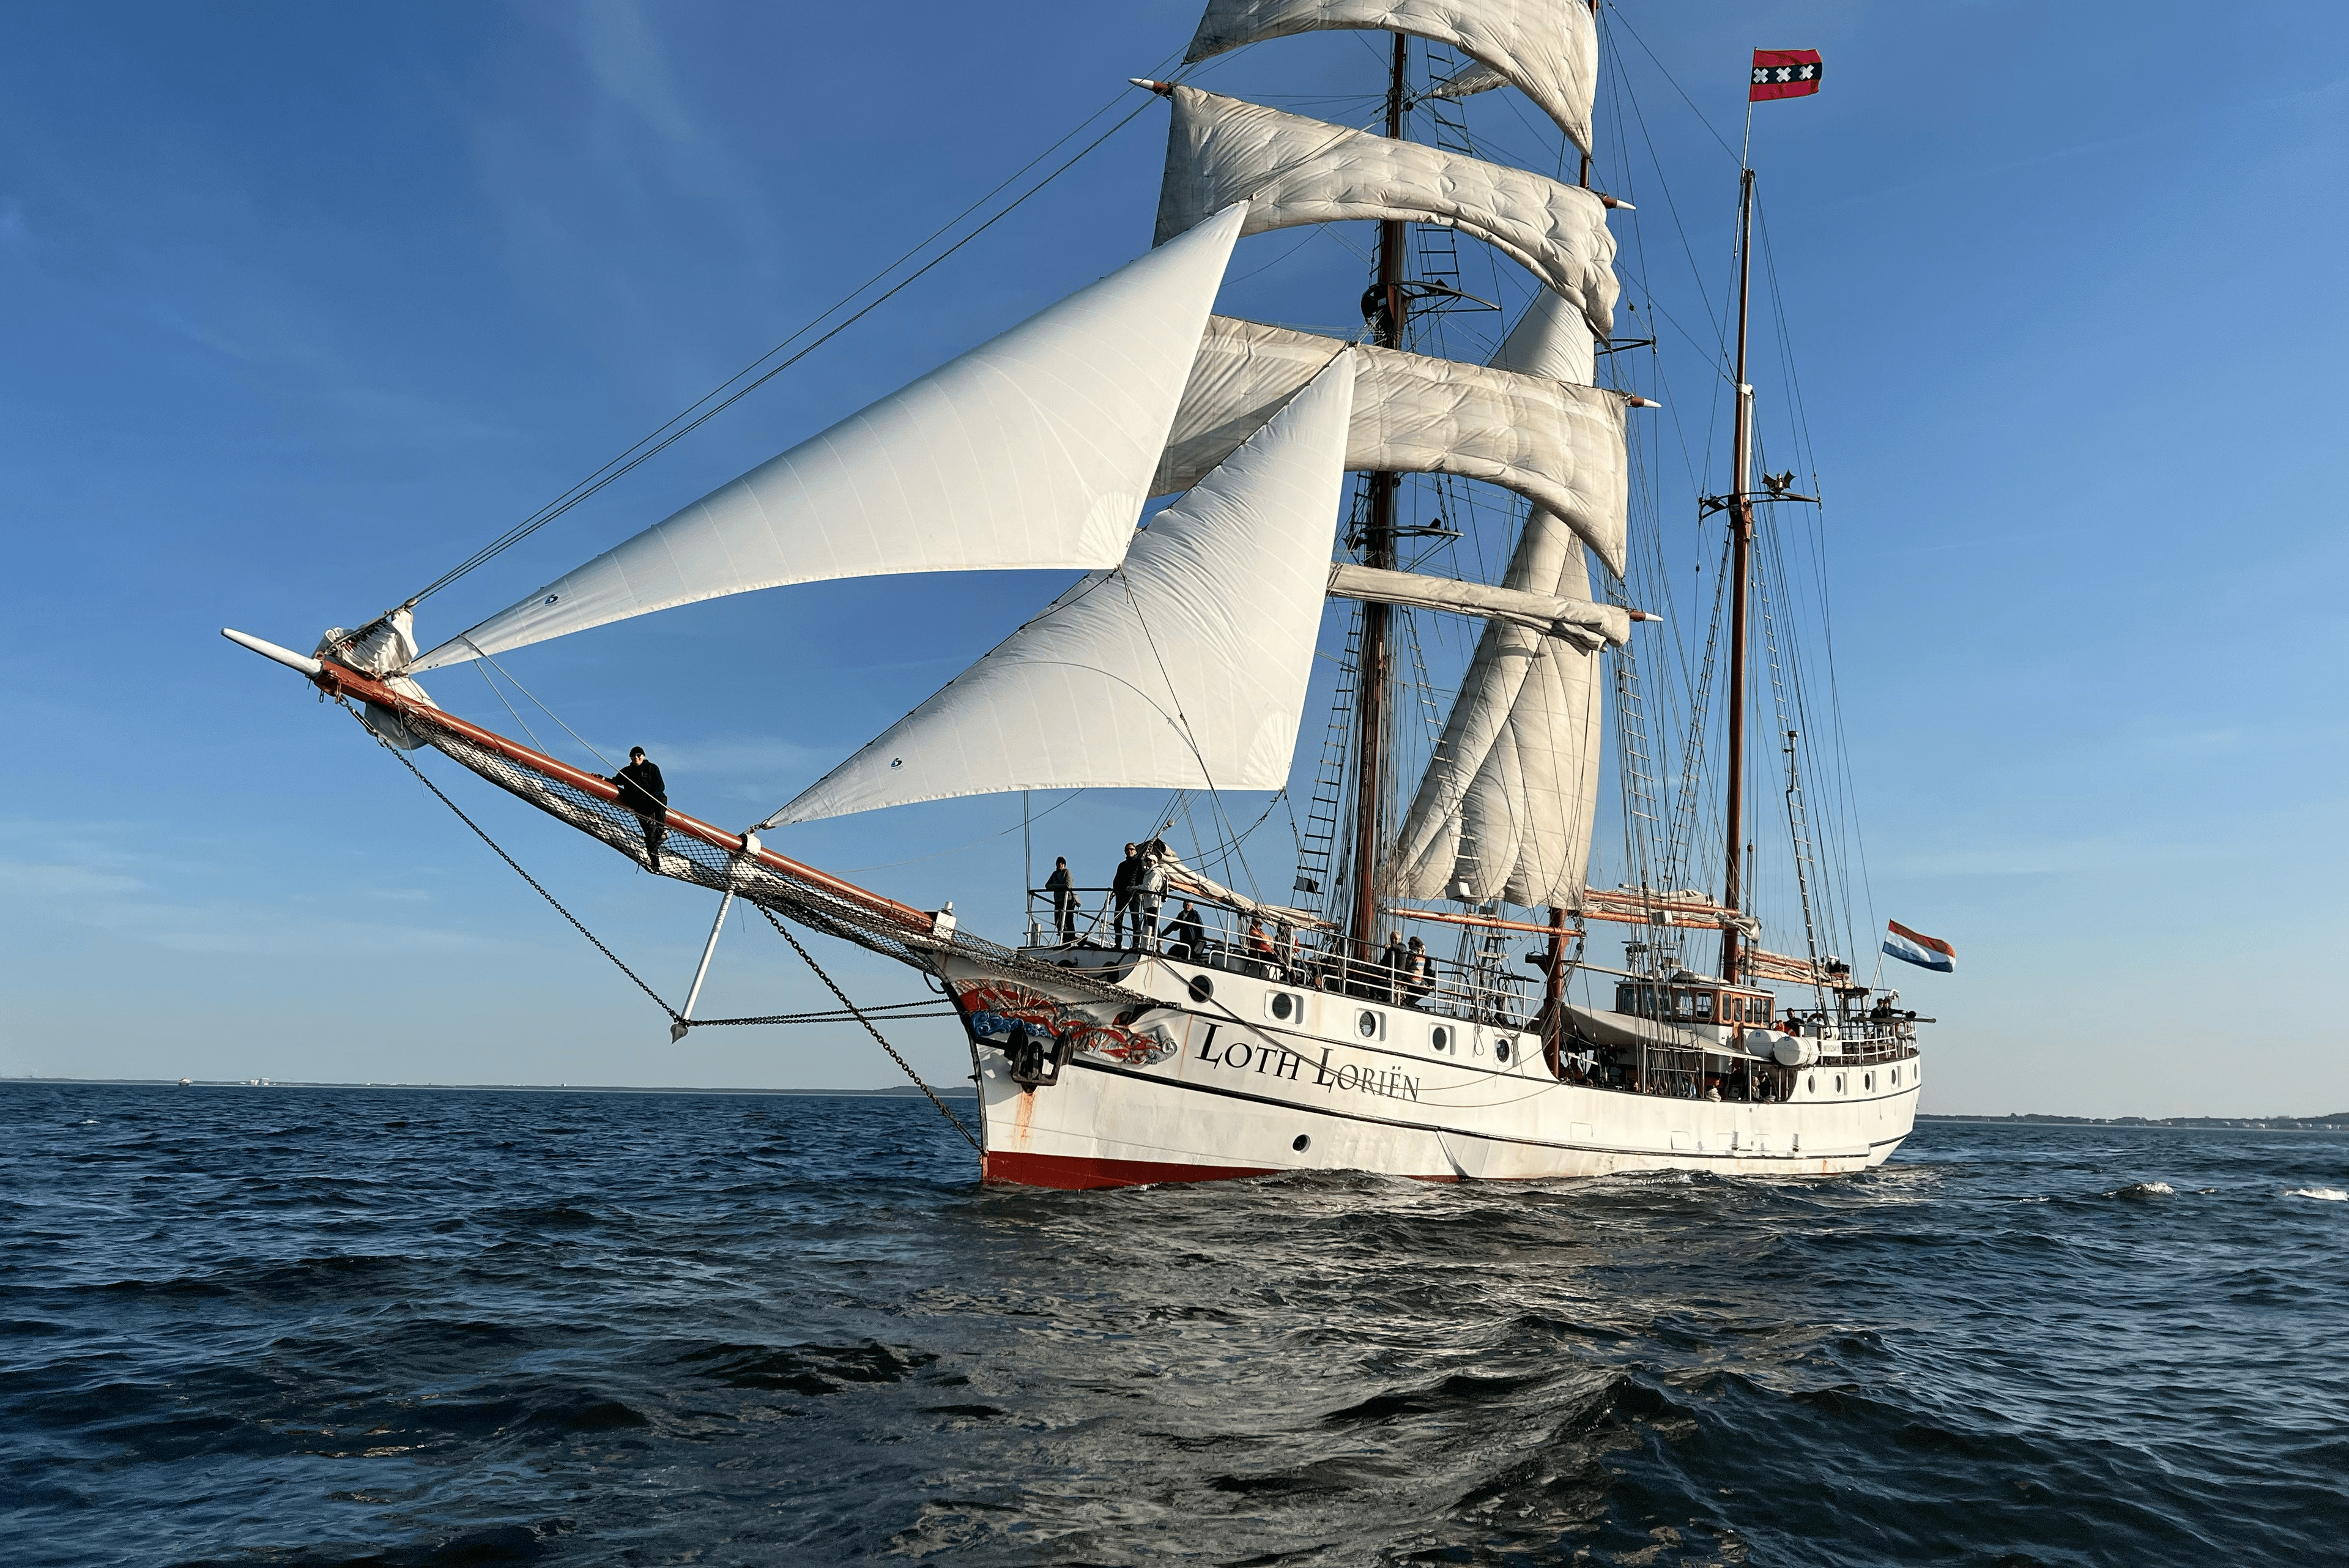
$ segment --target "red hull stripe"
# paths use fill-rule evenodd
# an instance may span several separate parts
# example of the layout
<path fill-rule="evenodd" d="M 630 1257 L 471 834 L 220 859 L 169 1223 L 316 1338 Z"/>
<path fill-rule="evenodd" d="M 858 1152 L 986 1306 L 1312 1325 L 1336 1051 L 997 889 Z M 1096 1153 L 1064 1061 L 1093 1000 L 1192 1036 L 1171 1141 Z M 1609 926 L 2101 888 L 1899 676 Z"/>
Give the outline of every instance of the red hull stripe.
<path fill-rule="evenodd" d="M 984 1179 L 989 1184 L 1008 1184 L 1062 1189 L 1092 1189 L 1163 1183 L 1183 1183 L 1249 1178 L 1269 1174 L 1276 1168 L 1114 1159 L 989 1150 L 984 1157 Z"/>

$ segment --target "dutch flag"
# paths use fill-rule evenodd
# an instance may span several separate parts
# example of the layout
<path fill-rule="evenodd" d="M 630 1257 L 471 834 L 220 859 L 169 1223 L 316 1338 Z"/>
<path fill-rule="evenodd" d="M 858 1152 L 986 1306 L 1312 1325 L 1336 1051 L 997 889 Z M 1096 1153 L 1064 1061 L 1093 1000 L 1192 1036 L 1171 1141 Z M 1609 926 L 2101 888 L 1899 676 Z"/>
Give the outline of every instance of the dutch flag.
<path fill-rule="evenodd" d="M 1888 921 L 1888 936 L 1882 945 L 1882 951 L 1886 954 L 1919 967 L 1944 973 L 1954 972 L 1954 949 L 1950 943 L 1915 931 L 1895 921 Z"/>

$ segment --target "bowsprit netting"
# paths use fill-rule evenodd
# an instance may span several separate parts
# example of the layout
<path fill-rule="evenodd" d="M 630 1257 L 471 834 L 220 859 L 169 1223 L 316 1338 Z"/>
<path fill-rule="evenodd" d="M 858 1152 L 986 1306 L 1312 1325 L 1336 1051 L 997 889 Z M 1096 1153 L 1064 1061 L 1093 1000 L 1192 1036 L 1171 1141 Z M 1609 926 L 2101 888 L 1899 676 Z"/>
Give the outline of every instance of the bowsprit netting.
<path fill-rule="evenodd" d="M 952 928 L 939 930 L 930 915 L 814 875 L 798 875 L 698 836 L 674 811 L 655 871 L 663 876 L 726 892 L 802 925 L 939 977 L 949 959 L 1024 983 L 1085 994 L 1094 1001 L 1126 1007 L 1150 999 L 1085 973 L 1025 958 L 1013 950 Z M 436 710 L 402 701 L 398 716 L 413 734 L 463 766 L 549 815 L 611 846 L 638 866 L 646 866 L 644 819 L 612 800 L 513 755 L 523 748 L 491 745 Z"/>

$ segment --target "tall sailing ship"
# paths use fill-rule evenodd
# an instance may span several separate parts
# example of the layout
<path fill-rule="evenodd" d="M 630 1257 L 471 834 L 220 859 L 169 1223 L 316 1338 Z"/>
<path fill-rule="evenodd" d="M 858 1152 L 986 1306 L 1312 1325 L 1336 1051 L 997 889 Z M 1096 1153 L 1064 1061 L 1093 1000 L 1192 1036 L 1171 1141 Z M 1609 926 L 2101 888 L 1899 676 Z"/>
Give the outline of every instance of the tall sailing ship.
<path fill-rule="evenodd" d="M 1591 187 L 1592 103 L 1601 65 L 1596 0 L 1210 0 L 1185 68 L 1245 45 L 1332 27 L 1389 33 L 1381 119 L 1351 129 L 1174 82 L 1137 79 L 1172 112 L 1154 247 L 1137 259 L 427 650 L 413 635 L 418 597 L 303 655 L 233 630 L 227 636 L 304 673 L 400 756 L 428 747 L 651 869 L 766 912 L 907 964 L 948 998 L 968 1037 L 986 1180 L 1076 1189 L 1343 1168 L 1427 1179 L 1532 1179 L 1661 1168 L 1822 1175 L 1878 1165 L 1909 1134 L 1921 1077 L 1916 1018 L 1828 950 L 1856 918 L 1805 805 L 1818 754 L 1803 747 L 1801 666 L 1772 607 L 1774 509 L 1811 504 L 1789 473 L 1756 478 L 1754 396 L 1747 373 L 1754 194 L 1750 167 L 1740 187 L 1729 479 L 1696 508 L 1723 551 L 1714 616 L 1702 641 L 1633 601 L 1666 590 L 1655 543 L 1633 525 L 1635 421 L 1656 403 L 1626 387 L 1640 340 L 1619 333 L 1611 214 L 1630 204 Z M 852 576 L 1010 568 L 1078 570 L 1081 578 L 956 679 L 768 817 L 737 833 L 664 805 L 649 819 L 612 782 L 444 711 L 418 681 L 431 671 L 715 597 Z M 1001 942 L 802 863 L 768 843 L 799 824 L 953 796 L 1071 789 L 1145 791 L 1133 888 L 1031 893 L 1026 929 Z M 1359 335 L 1326 336 L 1211 313 L 1237 242 L 1272 230 L 1359 221 L 1377 234 Z M 1233 888 L 1236 832 L 1186 860 L 1164 843 L 1185 804 L 1288 791 L 1296 876 L 1276 898 Z M 1493 90 L 1524 94 L 1579 155 L 1577 183 L 1475 156 L 1462 106 Z M 1531 276 L 1533 296 L 1476 362 L 1438 353 L 1487 302 L 1461 286 L 1455 236 L 1466 234 Z M 1482 623 L 1444 711 L 1416 628 L 1439 617 Z M 1498 582 L 1440 569 L 1470 514 L 1514 532 Z M 1769 911 L 1798 953 L 1767 949 L 1754 845 L 1783 836 L 1785 907 Z M 1338 663 L 1318 767 L 1296 767 L 1316 656 Z M 1603 801 L 1622 832 L 1615 886 L 1590 885 Z M 1147 499 L 1178 497 L 1136 527 Z"/>

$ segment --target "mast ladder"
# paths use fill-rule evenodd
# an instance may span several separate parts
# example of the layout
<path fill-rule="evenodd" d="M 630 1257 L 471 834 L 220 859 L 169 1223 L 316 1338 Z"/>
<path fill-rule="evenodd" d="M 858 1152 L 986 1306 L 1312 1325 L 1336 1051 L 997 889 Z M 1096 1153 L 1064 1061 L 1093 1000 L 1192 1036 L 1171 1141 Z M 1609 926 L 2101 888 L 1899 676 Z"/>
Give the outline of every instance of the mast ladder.
<path fill-rule="evenodd" d="M 1350 618 L 1344 653 L 1330 705 L 1329 723 L 1299 843 L 1295 891 L 1312 896 L 1325 896 L 1333 887 L 1331 873 L 1343 817 L 1344 787 L 1354 713 L 1354 681 L 1359 664 L 1361 613 L 1358 606 Z"/>
<path fill-rule="evenodd" d="M 1658 891 L 1654 878 L 1658 832 L 1662 826 L 1648 734 L 1648 724 L 1636 657 L 1630 644 L 1609 649 L 1628 853 L 1633 864 L 1626 867 L 1643 891 Z M 1605 589 L 1610 601 L 1625 603 L 1622 586 L 1610 578 Z M 1670 947 L 1677 959 L 1677 942 L 1664 942 L 1657 947 Z"/>
<path fill-rule="evenodd" d="M 1674 888 L 1696 886 L 1692 865 L 1699 798 L 1703 781 L 1704 740 L 1709 714 L 1710 691 L 1718 667 L 1727 576 L 1725 546 L 1723 569 L 1716 573 L 1716 591 L 1704 650 L 1691 696 L 1689 727 L 1682 753 L 1678 793 L 1665 857 L 1665 886 Z"/>
<path fill-rule="evenodd" d="M 1786 760 L 1785 796 L 1794 865 L 1804 920 L 1807 953 L 1816 982 L 1820 961 L 1811 884 L 1816 871 L 1813 846 L 1800 781 L 1797 751 L 1798 731 L 1789 724 L 1787 694 L 1777 642 L 1766 569 L 1754 575 L 1777 725 L 1785 741 L 1783 751 Z M 1825 993 L 1818 991 L 1817 1004 L 1826 1008 Z"/>

